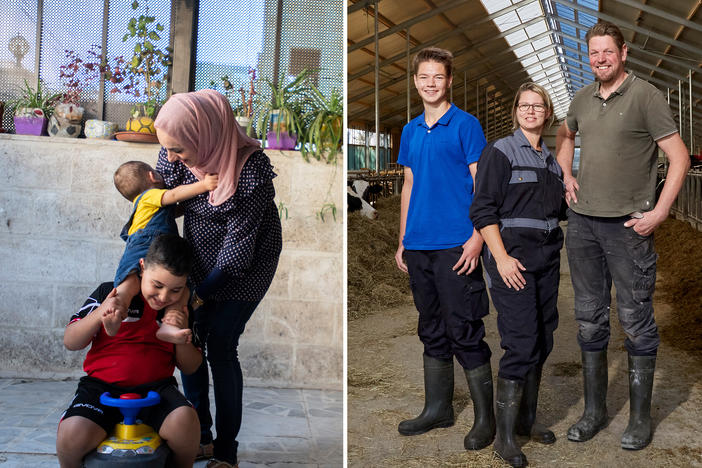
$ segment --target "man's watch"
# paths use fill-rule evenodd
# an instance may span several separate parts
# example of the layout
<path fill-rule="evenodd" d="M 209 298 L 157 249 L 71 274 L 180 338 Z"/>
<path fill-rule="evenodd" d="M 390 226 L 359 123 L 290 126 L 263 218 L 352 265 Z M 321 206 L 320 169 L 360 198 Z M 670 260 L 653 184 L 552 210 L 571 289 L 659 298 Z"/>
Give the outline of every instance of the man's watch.
<path fill-rule="evenodd" d="M 192 310 L 196 310 L 202 306 L 203 306 L 205 301 L 201 298 L 200 298 L 196 292 L 193 292 L 191 298 L 190 303 Z"/>

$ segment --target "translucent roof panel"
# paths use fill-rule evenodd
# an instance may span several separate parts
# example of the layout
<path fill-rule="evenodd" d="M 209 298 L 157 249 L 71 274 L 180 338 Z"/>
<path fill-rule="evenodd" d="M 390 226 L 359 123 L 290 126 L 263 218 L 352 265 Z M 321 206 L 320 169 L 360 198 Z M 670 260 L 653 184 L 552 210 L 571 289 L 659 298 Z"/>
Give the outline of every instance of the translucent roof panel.
<path fill-rule="evenodd" d="M 525 30 L 529 37 L 534 37 L 548 30 L 548 26 L 545 21 L 541 21 L 534 24 L 526 27 Z"/>
<path fill-rule="evenodd" d="M 535 0 L 525 4 L 494 19 L 494 23 L 500 31 L 505 31 L 542 16 L 544 20 L 525 27 L 506 36 L 506 40 L 519 60 L 524 57 L 520 62 L 531 79 L 544 85 L 558 103 L 555 107 L 556 117 L 560 119 L 564 118 L 570 100 L 578 89 L 592 82 L 594 78 L 589 67 L 586 48 L 582 43 L 587 30 L 597 21 L 597 17 L 553 0 Z M 514 5 L 524 3 L 519 0 L 481 0 L 489 14 L 501 11 Z M 595 11 L 599 10 L 599 0 L 576 0 L 579 5 Z M 530 42 L 529 39 L 549 31 L 555 33 Z M 533 51 L 537 52 L 536 56 L 529 56 Z"/>
<path fill-rule="evenodd" d="M 526 22 L 537 17 L 541 16 L 543 14 L 540 3 L 536 0 L 523 7 L 521 7 L 516 10 L 518 15 L 522 22 Z"/>

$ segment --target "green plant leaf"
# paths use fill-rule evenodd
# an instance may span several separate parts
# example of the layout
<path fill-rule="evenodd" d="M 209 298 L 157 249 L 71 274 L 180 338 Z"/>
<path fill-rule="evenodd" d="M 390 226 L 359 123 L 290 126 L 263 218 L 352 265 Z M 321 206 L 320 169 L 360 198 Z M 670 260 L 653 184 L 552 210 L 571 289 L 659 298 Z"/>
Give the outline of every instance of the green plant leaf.
<path fill-rule="evenodd" d="M 139 4 L 137 0 L 134 0 L 131 5 L 132 10 L 136 10 L 139 6 Z"/>

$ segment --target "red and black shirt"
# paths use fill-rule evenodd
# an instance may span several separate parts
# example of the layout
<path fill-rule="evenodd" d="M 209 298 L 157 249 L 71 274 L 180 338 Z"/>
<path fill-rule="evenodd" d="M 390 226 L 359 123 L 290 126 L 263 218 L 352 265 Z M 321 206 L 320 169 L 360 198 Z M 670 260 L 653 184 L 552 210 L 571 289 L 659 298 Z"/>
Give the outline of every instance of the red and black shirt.
<path fill-rule="evenodd" d="M 129 307 L 128 316 L 122 323 L 119 332 L 113 337 L 107 336 L 103 326 L 93 338 L 91 346 L 84 361 L 83 370 L 90 376 L 111 384 L 122 386 L 132 386 L 150 383 L 173 376 L 175 366 L 175 345 L 156 338 L 158 312 L 149 307 L 140 294 L 133 299 Z M 80 320 L 97 309 L 113 289 L 113 282 L 107 282 L 100 285 L 90 296 L 78 312 L 71 317 L 70 323 Z"/>

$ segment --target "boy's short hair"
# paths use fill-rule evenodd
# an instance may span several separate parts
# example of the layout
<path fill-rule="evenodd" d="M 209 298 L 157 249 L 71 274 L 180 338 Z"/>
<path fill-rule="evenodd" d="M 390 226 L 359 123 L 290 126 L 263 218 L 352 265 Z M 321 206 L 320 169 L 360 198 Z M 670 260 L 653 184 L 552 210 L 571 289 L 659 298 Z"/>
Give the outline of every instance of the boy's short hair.
<path fill-rule="evenodd" d="M 122 195 L 131 202 L 140 194 L 151 187 L 151 183 L 148 177 L 154 170 L 149 164 L 139 161 L 129 161 L 119 166 L 115 172 L 113 177 L 115 186 Z"/>
<path fill-rule="evenodd" d="M 600 20 L 589 29 L 586 34 L 586 43 L 589 47 L 589 42 L 592 37 L 599 36 L 608 36 L 612 37 L 618 49 L 621 51 L 625 41 L 622 33 L 618 26 L 608 21 Z"/>
<path fill-rule="evenodd" d="M 159 266 L 164 268 L 172 274 L 176 276 L 186 276 L 190 273 L 193 263 L 193 257 L 192 250 L 187 240 L 176 234 L 161 234 L 153 240 L 144 259 L 145 268 L 153 266 Z"/>
<path fill-rule="evenodd" d="M 440 63 L 444 65 L 447 77 L 452 77 L 453 59 L 453 55 L 450 51 L 436 47 L 428 47 L 419 51 L 414 57 L 412 66 L 414 75 L 418 73 L 419 65 L 424 62 L 432 61 Z"/>

